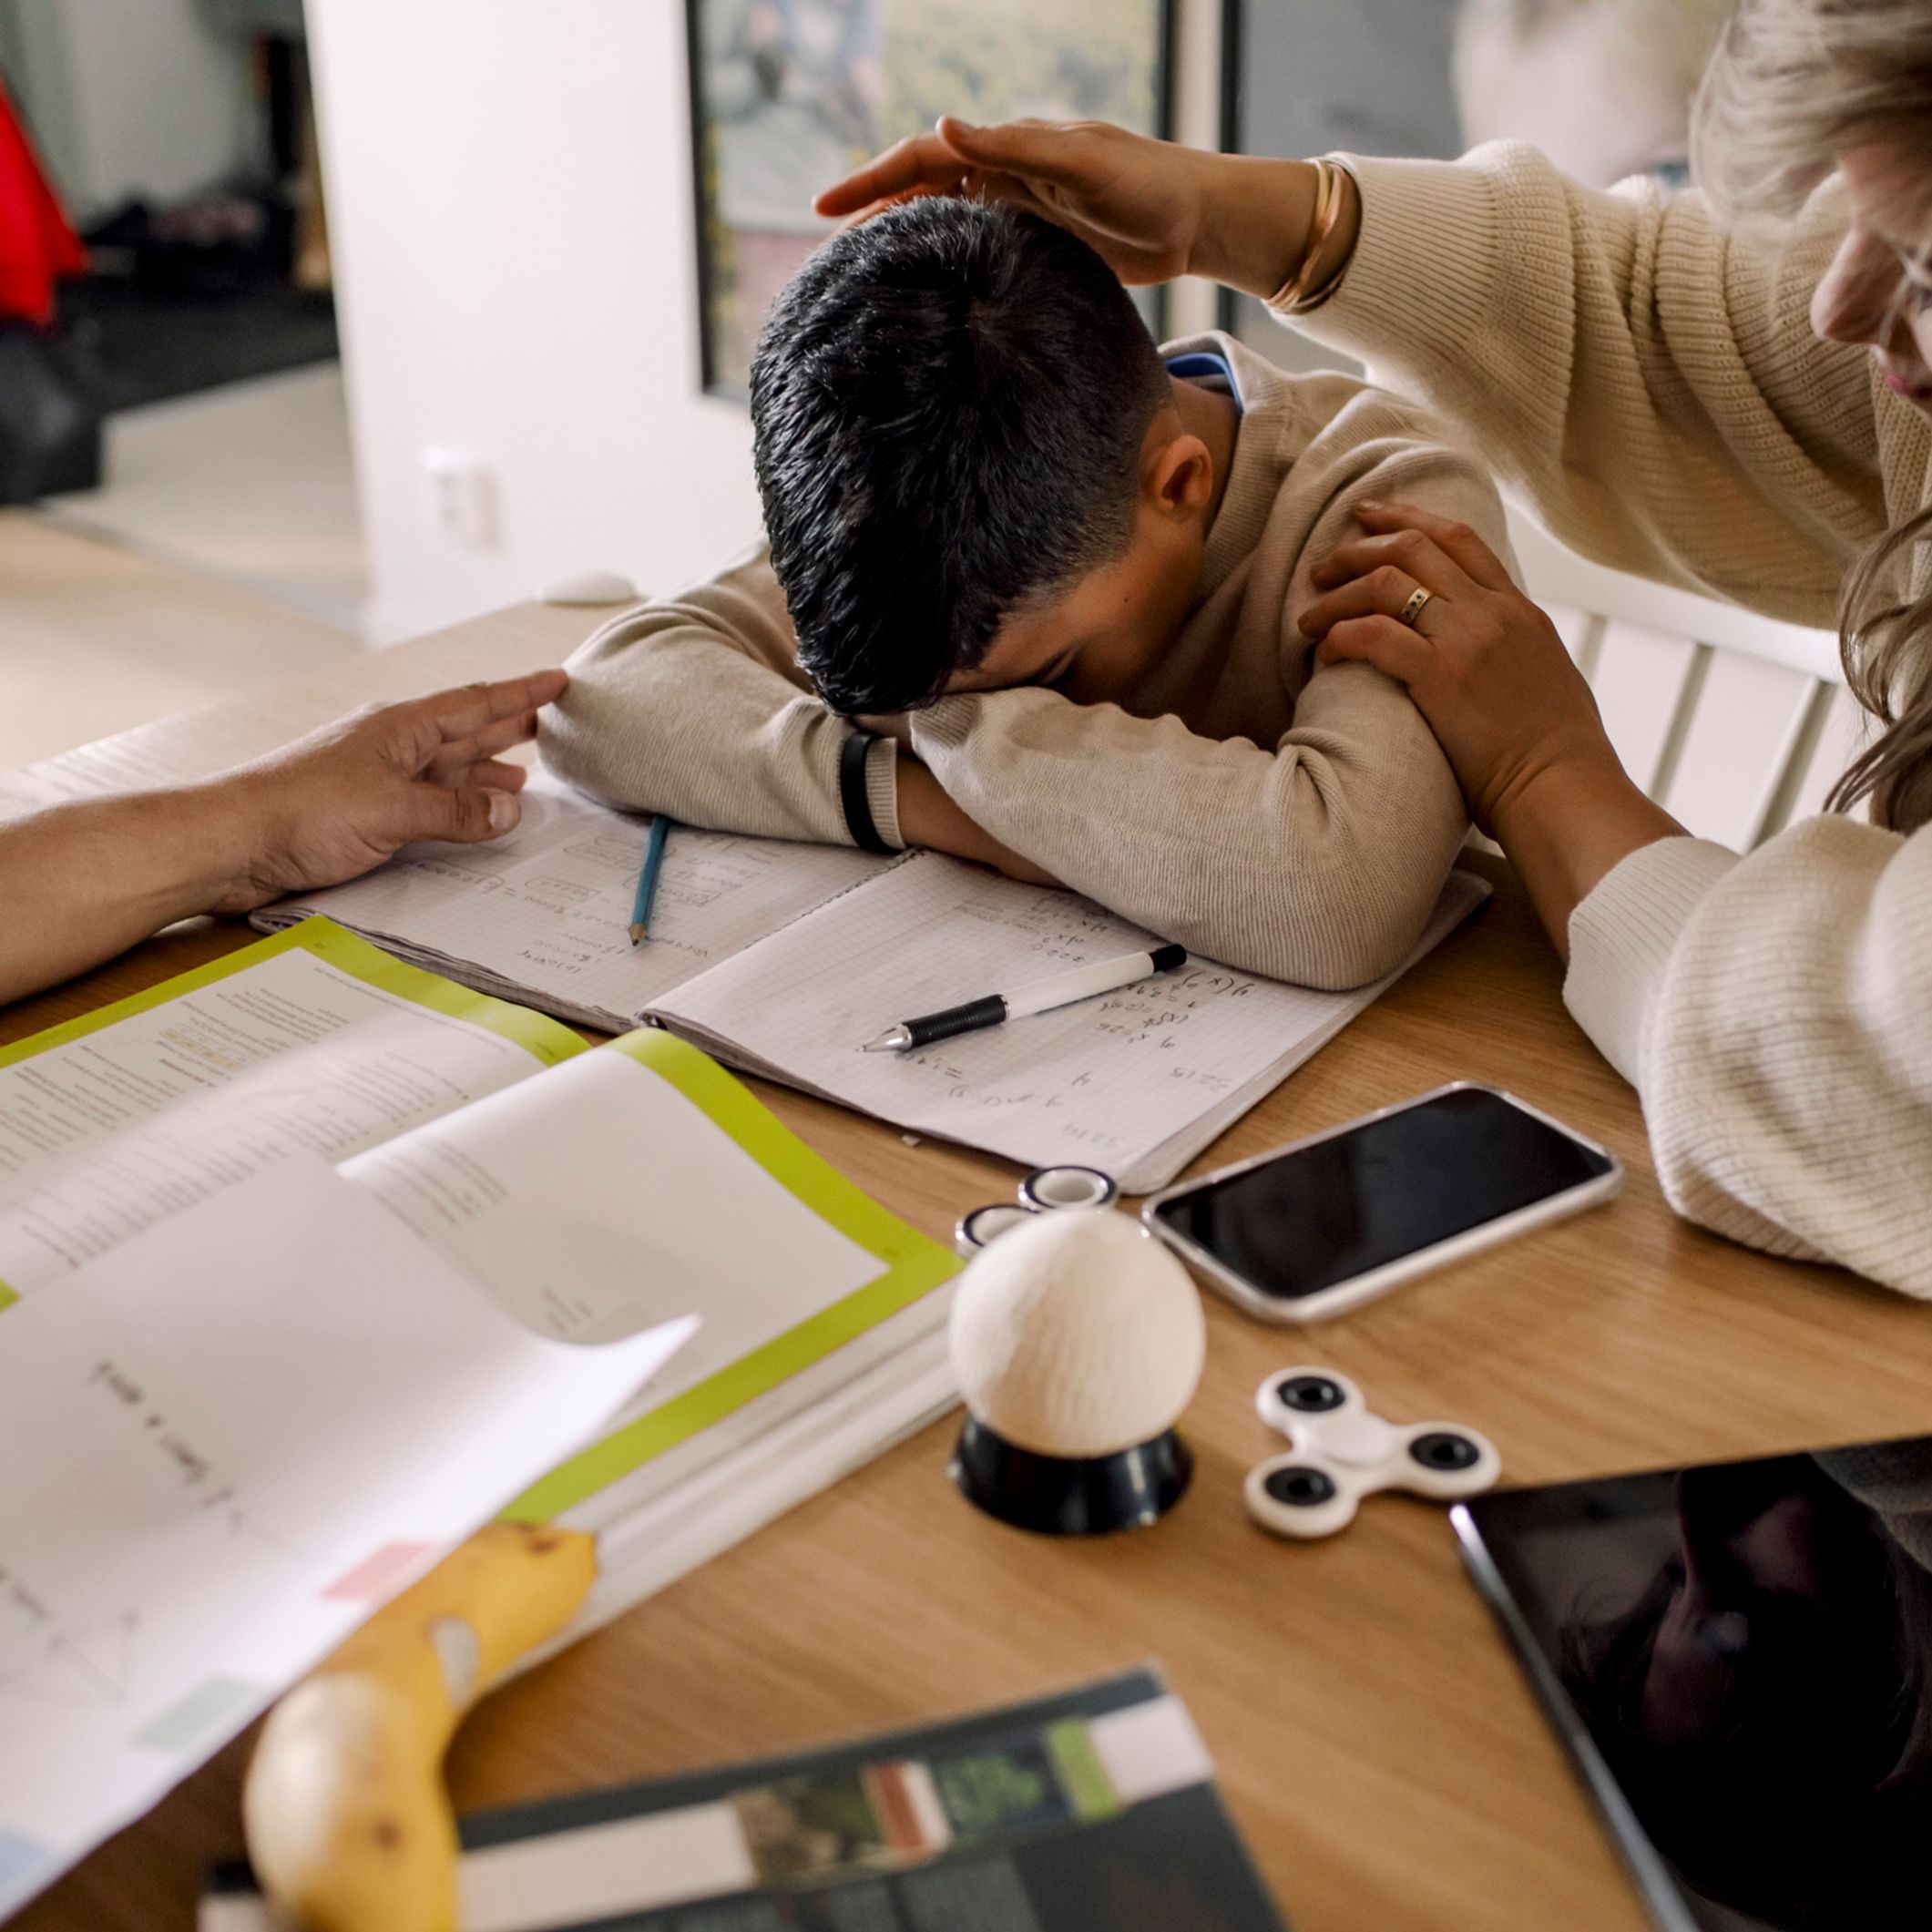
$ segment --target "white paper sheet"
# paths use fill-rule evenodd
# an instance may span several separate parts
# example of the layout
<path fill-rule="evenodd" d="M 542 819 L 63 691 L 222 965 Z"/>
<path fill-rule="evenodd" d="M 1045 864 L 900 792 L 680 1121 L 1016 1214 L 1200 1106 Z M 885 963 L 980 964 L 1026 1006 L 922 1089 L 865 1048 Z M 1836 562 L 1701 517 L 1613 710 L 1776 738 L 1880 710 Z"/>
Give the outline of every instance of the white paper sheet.
<path fill-rule="evenodd" d="M 628 1030 L 658 997 L 894 863 L 851 849 L 745 837 L 679 826 L 668 843 L 647 944 L 633 948 L 627 935 L 650 822 L 598 805 L 538 772 L 524 792 L 524 816 L 516 833 L 491 846 L 418 843 L 365 878 L 271 908 L 254 923 L 272 930 L 314 911 L 450 976 L 567 1014 Z"/>
<path fill-rule="evenodd" d="M 578 1348 L 531 1334 L 373 1199 L 309 1156 L 297 1154 L 147 1230 L 9 1314 L 0 1364 L 0 1917 L 194 1768 L 392 1593 L 592 1434 L 690 1333 L 679 1323 L 599 1348 Z"/>
<path fill-rule="evenodd" d="M 572 1340 L 598 1340 L 691 1311 L 703 1316 L 703 1329 L 645 1398 L 652 1406 L 751 1352 L 887 1272 L 885 1264 L 813 1211 L 670 1082 L 614 1048 L 585 1053 L 528 1083 L 364 1154 L 342 1170 L 372 1191 L 457 1264 L 487 1283 L 527 1326 Z"/>
<path fill-rule="evenodd" d="M 0 1070 L 0 1281 L 24 1296 L 166 1216 L 302 1149 L 333 1162 L 539 1072 L 542 1061 L 509 1038 L 373 986 L 297 948 Z"/>

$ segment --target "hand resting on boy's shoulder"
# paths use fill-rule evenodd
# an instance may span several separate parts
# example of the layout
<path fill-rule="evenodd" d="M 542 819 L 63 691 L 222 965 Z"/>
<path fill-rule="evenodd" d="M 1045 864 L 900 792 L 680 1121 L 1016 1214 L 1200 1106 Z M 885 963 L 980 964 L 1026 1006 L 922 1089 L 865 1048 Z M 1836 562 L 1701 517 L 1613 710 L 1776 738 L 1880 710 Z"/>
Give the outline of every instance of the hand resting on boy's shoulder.
<path fill-rule="evenodd" d="M 771 548 L 758 547 L 671 602 L 625 613 L 571 659 L 572 690 L 544 729 L 545 756 L 568 778 L 609 802 L 750 833 L 850 843 L 854 720 L 888 727 L 864 751 L 861 811 L 886 844 L 924 843 L 1076 888 L 1195 950 L 1247 969 L 1325 987 L 1365 983 L 1399 964 L 1420 933 L 1467 828 L 1461 798 L 1441 751 L 1401 688 L 1358 663 L 1318 669 L 1292 617 L 1313 599 L 1312 567 L 1354 528 L 1349 506 L 1365 496 L 1415 502 L 1467 523 L 1507 555 L 1501 508 L 1487 475 L 1423 411 L 1339 374 L 1291 378 L 1222 335 L 1152 349 L 1125 293 L 1081 243 L 1013 210 L 926 200 L 836 238 L 813 257 L 772 312 L 753 376 L 754 430 Z"/>

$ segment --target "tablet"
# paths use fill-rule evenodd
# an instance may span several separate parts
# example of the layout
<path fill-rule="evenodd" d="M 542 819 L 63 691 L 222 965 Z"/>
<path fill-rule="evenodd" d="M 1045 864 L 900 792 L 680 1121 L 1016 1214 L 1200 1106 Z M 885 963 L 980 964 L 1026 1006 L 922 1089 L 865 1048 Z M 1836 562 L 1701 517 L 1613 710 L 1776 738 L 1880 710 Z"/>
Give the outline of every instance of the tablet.
<path fill-rule="evenodd" d="M 1657 1924 L 1671 1932 L 1815 1932 L 1839 1927 L 1871 1932 L 1932 1922 L 1932 1436 L 1492 1494 L 1452 1512 L 1466 1559 L 1605 1818 Z"/>

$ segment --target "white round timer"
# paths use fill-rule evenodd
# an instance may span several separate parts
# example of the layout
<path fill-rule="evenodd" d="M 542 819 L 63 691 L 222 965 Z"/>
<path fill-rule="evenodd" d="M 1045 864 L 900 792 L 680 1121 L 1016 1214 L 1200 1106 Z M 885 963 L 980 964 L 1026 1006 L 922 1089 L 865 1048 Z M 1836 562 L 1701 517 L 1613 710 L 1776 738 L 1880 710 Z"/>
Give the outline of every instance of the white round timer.
<path fill-rule="evenodd" d="M 1171 1429 L 1198 1386 L 1205 1355 L 1205 1324 L 1198 1293 L 1183 1265 L 1123 1214 L 1092 1211 L 1038 1215 L 1002 1234 L 973 1259 L 960 1279 L 951 1314 L 950 1354 L 970 1415 L 1006 1443 L 1041 1457 L 1081 1460 L 1109 1457 L 1149 1443 Z"/>

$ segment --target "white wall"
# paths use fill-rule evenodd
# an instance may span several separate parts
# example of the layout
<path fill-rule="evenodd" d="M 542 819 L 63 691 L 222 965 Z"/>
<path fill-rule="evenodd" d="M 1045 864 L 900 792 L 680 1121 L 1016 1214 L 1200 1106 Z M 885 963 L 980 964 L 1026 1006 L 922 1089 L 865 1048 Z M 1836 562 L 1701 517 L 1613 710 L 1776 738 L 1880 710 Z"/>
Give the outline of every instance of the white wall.
<path fill-rule="evenodd" d="M 45 160 L 77 221 L 85 222 L 134 194 L 167 202 L 209 187 L 256 159 L 261 122 L 253 106 L 244 46 L 210 29 L 192 0 L 15 0 L 6 39 L 25 106 Z"/>
<path fill-rule="evenodd" d="M 345 364 L 373 588 L 369 633 L 379 643 L 527 596 L 548 578 L 593 567 L 622 570 L 646 590 L 670 590 L 757 534 L 748 424 L 741 407 L 700 394 L 682 0 L 308 0 Z M 432 445 L 474 452 L 495 479 L 496 535 L 490 547 L 470 547 L 438 527 L 421 457 Z"/>

